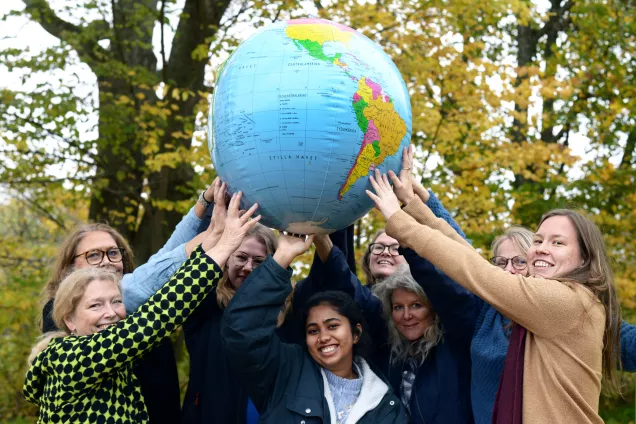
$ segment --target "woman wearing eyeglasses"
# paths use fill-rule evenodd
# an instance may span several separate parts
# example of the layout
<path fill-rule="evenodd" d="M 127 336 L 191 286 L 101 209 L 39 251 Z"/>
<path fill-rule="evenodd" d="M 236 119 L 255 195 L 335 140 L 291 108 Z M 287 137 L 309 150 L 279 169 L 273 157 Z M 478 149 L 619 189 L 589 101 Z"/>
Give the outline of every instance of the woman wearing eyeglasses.
<path fill-rule="evenodd" d="M 277 238 L 272 230 L 258 223 L 246 235 L 242 243 L 230 257 L 225 265 L 223 277 L 216 288 L 184 324 L 185 341 L 190 358 L 189 380 L 183 404 L 181 422 L 191 424 L 201 423 L 232 424 L 242 424 L 257 423 L 259 418 L 258 412 L 241 385 L 236 375 L 230 369 L 225 347 L 221 338 L 221 318 L 225 309 L 247 277 L 270 255 L 275 252 L 277 245 Z M 220 203 L 215 207 L 220 210 L 222 205 Z"/>
<path fill-rule="evenodd" d="M 55 294 L 62 280 L 74 270 L 95 267 L 110 269 L 121 277 L 121 288 L 127 313 L 134 313 L 140 305 L 164 285 L 175 272 L 187 259 L 194 248 L 203 241 L 209 222 L 206 212 L 213 198 L 215 188 L 219 189 L 220 183 L 215 183 L 200 195 L 200 199 L 177 226 L 165 245 L 143 265 L 135 268 L 133 252 L 125 238 L 116 230 L 108 225 L 99 223 L 81 225 L 73 230 L 61 244 L 49 279 L 42 291 L 42 299 L 43 310 L 41 328 L 44 333 L 57 330 L 52 314 Z M 146 402 L 146 406 L 152 423 L 173 423 L 178 421 L 180 416 L 180 392 L 175 357 L 170 340 L 166 339 L 137 362 L 134 372 L 139 380 Z"/>
<path fill-rule="evenodd" d="M 387 232 L 415 250 L 472 292 L 515 321 L 513 325 L 492 417 L 492 423 L 551 422 L 602 423 L 598 412 L 601 383 L 609 390 L 620 390 L 616 370 L 619 363 L 619 342 L 620 310 L 613 285 L 613 279 L 600 230 L 582 214 L 568 210 L 553 210 L 543 216 L 528 252 L 528 272 L 523 275 L 510 275 L 495 267 L 483 263 L 483 259 L 442 221 L 434 217 L 411 191 L 409 178 L 400 178 L 389 172 L 394 188 L 390 186 L 387 177 L 376 170 L 375 178 L 369 177 L 374 190 L 367 193 L 387 220 Z M 404 206 L 401 210 L 399 198 Z"/>
<path fill-rule="evenodd" d="M 209 293 L 221 277 L 221 270 L 231 254 L 241 242 L 248 229 L 258 222 L 260 215 L 249 221 L 256 209 L 256 205 L 239 217 L 239 205 L 241 196 L 240 192 L 231 199 L 227 223 L 221 236 L 217 239 L 213 233 L 206 237 L 165 285 L 134 313 L 127 316 L 120 287 L 120 275 L 103 267 L 86 267 L 73 272 L 61 282 L 55 299 L 53 316 L 60 331 L 47 333 L 33 348 L 23 389 L 26 399 L 40 407 L 38 423 L 152 423 L 148 416 L 145 396 L 136 377 L 132 372 L 132 364 L 176 330 Z"/>
<path fill-rule="evenodd" d="M 456 318 L 462 320 L 467 328 L 474 328 L 471 346 L 472 375 L 471 380 L 471 402 L 476 424 L 491 424 L 495 402 L 509 346 L 513 323 L 493 307 L 475 295 L 467 295 L 458 296 L 459 285 L 451 279 L 440 281 L 445 284 L 427 284 L 426 289 L 434 298 L 445 299 L 445 302 L 433 302 L 433 306 L 443 313 L 454 314 Z M 512 274 L 528 276 L 527 252 L 532 244 L 533 233 L 526 228 L 514 226 L 493 240 L 491 247 L 494 256 L 490 259 L 491 263 Z M 636 326 L 623 322 L 621 328 L 621 357 L 623 369 L 631 372 L 636 371 Z"/>

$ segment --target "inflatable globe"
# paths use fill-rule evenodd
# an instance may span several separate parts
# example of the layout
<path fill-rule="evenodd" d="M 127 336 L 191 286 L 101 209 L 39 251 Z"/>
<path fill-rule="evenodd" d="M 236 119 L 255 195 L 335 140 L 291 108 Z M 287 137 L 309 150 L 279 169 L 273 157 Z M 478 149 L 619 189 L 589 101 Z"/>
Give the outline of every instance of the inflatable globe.
<path fill-rule="evenodd" d="M 367 176 L 377 167 L 383 173 L 391 169 L 399 173 L 402 152 L 411 138 L 411 109 L 408 91 L 398 69 L 380 47 L 354 29 L 322 19 L 300 19 L 277 23 L 262 29 L 242 43 L 218 71 L 209 120 L 209 148 L 216 171 L 227 184 L 230 192 L 243 191 L 243 207 L 258 202 L 263 225 L 297 233 L 328 233 L 346 227 L 367 213 L 373 205 L 364 190 L 371 187 Z"/>

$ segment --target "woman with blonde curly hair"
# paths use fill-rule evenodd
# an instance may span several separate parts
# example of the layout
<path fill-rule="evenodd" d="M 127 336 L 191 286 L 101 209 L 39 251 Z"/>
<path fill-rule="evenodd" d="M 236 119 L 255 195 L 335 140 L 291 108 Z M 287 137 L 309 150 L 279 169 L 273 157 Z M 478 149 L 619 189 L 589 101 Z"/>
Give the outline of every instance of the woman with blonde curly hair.
<path fill-rule="evenodd" d="M 40 406 L 39 422 L 78 422 L 87 423 L 110 422 L 149 422 L 148 408 L 137 377 L 132 371 L 132 365 L 178 328 L 205 298 L 221 278 L 222 268 L 247 232 L 260 219 L 248 220 L 256 209 L 256 205 L 239 218 L 240 193 L 231 200 L 226 226 L 219 240 L 215 234 L 208 235 L 167 283 L 134 313 L 127 316 L 120 285 L 120 274 L 111 269 L 103 267 L 86 267 L 73 272 L 60 283 L 53 306 L 53 317 L 59 330 L 47 333 L 33 349 L 24 386 L 24 393 L 28 401 Z"/>

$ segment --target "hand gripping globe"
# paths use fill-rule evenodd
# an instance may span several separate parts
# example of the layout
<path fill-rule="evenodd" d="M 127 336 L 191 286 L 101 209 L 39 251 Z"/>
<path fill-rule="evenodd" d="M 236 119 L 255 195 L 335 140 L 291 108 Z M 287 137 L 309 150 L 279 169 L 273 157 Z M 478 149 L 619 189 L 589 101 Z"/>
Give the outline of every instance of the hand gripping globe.
<path fill-rule="evenodd" d="M 402 151 L 409 144 L 412 124 L 409 94 L 399 71 L 389 57 L 371 40 L 351 28 L 322 19 L 299 19 L 274 24 L 260 30 L 241 44 L 218 71 L 209 120 L 209 147 L 217 174 L 227 183 L 229 192 L 243 191 L 243 208 L 258 202 L 263 225 L 300 234 L 327 233 L 346 227 L 367 213 L 373 205 L 364 190 L 371 187 L 367 176 L 376 168 L 384 173 L 391 169 L 399 173 Z"/>

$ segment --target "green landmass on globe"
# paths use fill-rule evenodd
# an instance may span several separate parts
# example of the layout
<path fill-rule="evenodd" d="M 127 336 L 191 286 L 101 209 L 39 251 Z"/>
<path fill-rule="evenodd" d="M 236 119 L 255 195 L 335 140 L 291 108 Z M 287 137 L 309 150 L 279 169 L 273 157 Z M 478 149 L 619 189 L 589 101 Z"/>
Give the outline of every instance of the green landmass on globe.
<path fill-rule="evenodd" d="M 217 172 L 227 183 L 231 191 L 243 191 L 245 205 L 258 202 L 264 225 L 299 233 L 328 233 L 347 226 L 368 212 L 372 204 L 365 194 L 369 173 L 375 169 L 400 171 L 401 147 L 408 146 L 411 134 L 411 112 L 409 95 L 401 75 L 389 57 L 373 42 L 353 29 L 323 19 L 300 19 L 275 24 L 264 28 L 241 44 L 219 70 L 210 114 L 209 147 Z"/>

